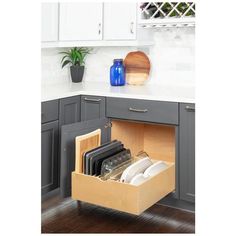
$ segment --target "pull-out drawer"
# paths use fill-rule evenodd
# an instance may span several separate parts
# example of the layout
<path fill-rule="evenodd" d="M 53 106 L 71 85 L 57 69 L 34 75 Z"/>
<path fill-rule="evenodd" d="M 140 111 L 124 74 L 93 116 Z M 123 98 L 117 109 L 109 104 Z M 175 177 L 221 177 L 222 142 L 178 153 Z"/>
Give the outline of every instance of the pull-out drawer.
<path fill-rule="evenodd" d="M 168 168 L 163 171 L 159 174 L 151 178 L 142 184 L 137 186 L 133 185 L 110 180 L 111 181 L 104 181 L 97 177 L 74 172 L 72 174 L 72 199 L 79 200 L 98 205 L 138 215 L 164 197 L 175 189 L 175 167 L 174 163 L 168 163 Z"/>
<path fill-rule="evenodd" d="M 124 119 L 144 121 L 160 123 L 167 124 L 171 124 L 178 125 L 178 103 L 172 102 L 155 101 L 147 100 L 132 99 L 118 98 L 108 97 L 106 101 L 106 113 L 107 117 Z"/>
<path fill-rule="evenodd" d="M 53 101 L 42 102 L 41 105 L 41 123 L 44 123 L 52 121 L 57 120 L 59 115 L 58 112 L 59 108 L 58 110 L 59 103 L 58 100 L 51 100 Z"/>
<path fill-rule="evenodd" d="M 136 186 L 118 181 L 110 180 L 102 180 L 98 177 L 83 174 L 83 153 L 100 145 L 101 141 L 101 130 L 99 129 L 76 138 L 75 145 L 76 156 L 75 161 L 75 170 L 72 174 L 72 198 L 94 204 L 134 214 L 138 215 L 171 192 L 175 190 L 175 128 L 171 126 L 151 124 L 146 124 L 115 120 L 112 121 L 111 136 L 112 140 L 116 139 L 122 141 L 125 147 L 130 149 L 133 156 L 135 156 L 140 150 L 145 150 L 153 161 L 160 160 L 164 161 L 168 167 L 158 174 L 149 178 L 141 184 Z"/>

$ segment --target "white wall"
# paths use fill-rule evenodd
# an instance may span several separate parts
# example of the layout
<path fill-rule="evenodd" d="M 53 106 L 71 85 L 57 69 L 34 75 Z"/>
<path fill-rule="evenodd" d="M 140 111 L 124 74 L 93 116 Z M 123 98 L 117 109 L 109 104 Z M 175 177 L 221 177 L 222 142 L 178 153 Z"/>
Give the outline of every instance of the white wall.
<path fill-rule="evenodd" d="M 194 85 L 194 78 L 195 36 L 194 28 L 174 28 L 170 29 L 157 29 L 154 35 L 155 45 L 150 47 L 148 55 L 151 61 L 151 66 L 152 66 L 150 79 L 148 83 L 153 84 L 162 83 L 160 84 L 183 85 L 190 86 Z M 99 48 L 94 48 L 92 54 L 87 57 L 86 64 L 86 68 L 84 77 L 84 81 L 94 81 L 109 82 L 109 69 L 114 58 L 124 58 L 128 52 L 138 50 L 134 47 L 103 47 Z M 42 57 L 42 84 L 49 84 L 66 82 L 70 81 L 70 77 L 69 68 L 61 69 L 60 60 L 62 56 L 58 53 L 65 49 L 42 49 L 41 59 Z"/>
<path fill-rule="evenodd" d="M 151 48 L 149 56 L 152 64 L 151 77 L 150 83 L 159 83 L 181 85 L 194 85 L 194 75 L 195 53 L 195 35 L 194 28 L 174 28 L 170 29 L 161 29 L 155 32 L 155 45 Z"/>

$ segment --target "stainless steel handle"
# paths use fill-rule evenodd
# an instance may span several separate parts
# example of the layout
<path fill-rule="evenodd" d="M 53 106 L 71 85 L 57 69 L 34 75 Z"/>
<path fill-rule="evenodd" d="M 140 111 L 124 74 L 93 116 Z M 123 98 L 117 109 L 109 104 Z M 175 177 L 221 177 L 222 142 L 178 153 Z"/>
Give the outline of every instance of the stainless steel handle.
<path fill-rule="evenodd" d="M 86 98 L 85 96 L 84 100 L 87 101 L 96 102 L 100 102 L 101 100 L 102 99 L 98 99 Z"/>
<path fill-rule="evenodd" d="M 148 112 L 148 109 L 136 109 L 131 107 L 130 106 L 129 111 L 136 112 L 144 113 Z"/>
<path fill-rule="evenodd" d="M 191 112 L 195 111 L 195 107 L 187 106 L 184 108 L 188 111 L 192 111 Z"/>
<path fill-rule="evenodd" d="M 134 34 L 133 25 L 134 27 L 134 22 L 131 22 L 130 26 L 130 30 L 131 34 Z"/>
<path fill-rule="evenodd" d="M 100 36 L 101 32 L 101 23 L 99 23 L 98 28 L 98 33 Z"/>

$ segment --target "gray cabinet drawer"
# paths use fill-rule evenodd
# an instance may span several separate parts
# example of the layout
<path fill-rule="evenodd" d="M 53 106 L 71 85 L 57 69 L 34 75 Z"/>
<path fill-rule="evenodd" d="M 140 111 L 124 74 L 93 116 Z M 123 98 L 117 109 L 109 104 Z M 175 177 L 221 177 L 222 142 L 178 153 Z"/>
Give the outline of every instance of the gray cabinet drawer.
<path fill-rule="evenodd" d="M 81 121 L 103 118 L 105 117 L 105 97 L 95 96 L 88 96 L 83 95 L 82 97 L 81 95 Z"/>
<path fill-rule="evenodd" d="M 107 117 L 125 119 L 136 120 L 160 123 L 167 124 L 178 124 L 178 103 L 172 102 L 168 102 L 145 100 L 134 99 L 118 98 L 108 97 L 106 101 L 106 113 Z"/>
<path fill-rule="evenodd" d="M 60 100 L 60 104 L 59 106 L 60 108 L 59 120 L 59 124 L 60 128 L 62 125 L 70 124 L 78 122 L 80 122 L 80 101 L 81 103 L 80 95 L 78 96 L 74 96 L 61 99 Z"/>
<path fill-rule="evenodd" d="M 57 120 L 59 115 L 58 112 L 59 103 L 58 100 L 51 100 L 53 101 L 42 102 L 41 105 L 41 123 L 45 123 L 51 121 Z"/>

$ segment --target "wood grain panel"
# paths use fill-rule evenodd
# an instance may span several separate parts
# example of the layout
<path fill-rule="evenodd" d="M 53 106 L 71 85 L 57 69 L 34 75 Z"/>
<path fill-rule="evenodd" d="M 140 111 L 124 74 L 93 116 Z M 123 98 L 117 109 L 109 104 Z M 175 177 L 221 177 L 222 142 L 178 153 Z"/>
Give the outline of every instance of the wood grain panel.
<path fill-rule="evenodd" d="M 139 151 L 145 151 L 149 154 L 152 159 L 164 160 L 170 162 L 175 162 L 175 127 L 171 126 L 151 124 L 147 124 L 131 122 L 114 120 L 112 122 L 112 128 L 111 135 L 112 139 L 118 139 L 122 141 L 125 145 L 125 147 L 130 148 L 132 155 L 136 155 Z"/>
<path fill-rule="evenodd" d="M 116 139 L 121 140 L 124 144 L 125 147 L 130 149 L 131 150 L 131 154 L 134 155 L 143 150 L 144 148 L 144 125 L 140 123 L 129 122 L 123 121 L 112 121 L 111 138 L 112 140 Z"/>
<path fill-rule="evenodd" d="M 83 154 L 88 151 L 92 149 L 97 147 L 97 146 L 101 145 L 101 129 L 98 129 L 93 132 L 83 135 L 76 137 L 76 155 L 75 153 L 76 158 L 75 167 L 75 171 L 78 173 L 83 173 Z"/>
<path fill-rule="evenodd" d="M 175 127 L 171 126 L 157 125 L 145 125 L 144 128 L 144 150 L 149 154 L 152 159 L 159 159 L 171 162 L 175 162 Z"/>

